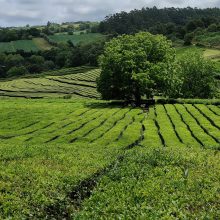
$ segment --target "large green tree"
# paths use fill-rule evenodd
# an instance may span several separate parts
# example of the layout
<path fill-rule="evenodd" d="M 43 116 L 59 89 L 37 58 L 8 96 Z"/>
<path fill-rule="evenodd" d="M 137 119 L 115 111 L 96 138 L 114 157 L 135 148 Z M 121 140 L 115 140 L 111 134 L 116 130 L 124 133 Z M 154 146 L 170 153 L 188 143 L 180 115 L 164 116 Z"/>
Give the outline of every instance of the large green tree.
<path fill-rule="evenodd" d="M 172 94 L 174 96 L 180 92 L 178 90 L 180 81 L 176 71 L 175 58 L 175 51 L 172 46 L 171 42 L 161 35 L 155 35 L 145 32 L 141 32 L 134 35 L 123 35 L 116 38 L 107 43 L 104 50 L 104 54 L 100 58 L 101 74 L 97 81 L 99 91 L 104 99 L 122 99 L 129 100 L 134 99 L 137 105 L 139 105 L 143 96 L 149 98 L 153 97 L 153 95 L 162 93 L 164 95 L 168 95 Z"/>
<path fill-rule="evenodd" d="M 205 60 L 202 53 L 198 51 L 189 51 L 180 56 L 178 60 L 178 63 L 180 67 L 180 74 L 182 82 L 181 90 L 182 96 L 182 97 L 187 98 L 211 98 L 215 96 L 217 88 L 217 86 L 215 78 L 216 74 L 215 67 L 212 61 L 208 60 Z"/>

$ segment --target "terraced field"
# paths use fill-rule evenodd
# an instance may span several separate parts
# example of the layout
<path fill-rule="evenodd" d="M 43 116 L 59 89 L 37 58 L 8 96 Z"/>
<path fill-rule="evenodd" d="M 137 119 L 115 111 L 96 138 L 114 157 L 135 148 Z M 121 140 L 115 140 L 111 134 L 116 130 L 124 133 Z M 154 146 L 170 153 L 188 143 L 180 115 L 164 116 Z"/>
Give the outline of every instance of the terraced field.
<path fill-rule="evenodd" d="M 139 108 L 115 106 L 107 102 L 83 100 L 46 99 L 42 100 L 6 99 L 0 101 L 0 156 L 0 192 L 0 216 L 17 219 L 34 217 L 39 218 L 46 218 L 93 219 L 107 218 L 111 219 L 131 217 L 177 217 L 184 216 L 185 218 L 194 216 L 201 218 L 208 216 L 218 219 L 219 213 L 219 181 L 220 118 L 220 107 L 211 105 L 195 104 L 158 105 L 150 107 L 149 111 Z"/>
<path fill-rule="evenodd" d="M 96 99 L 101 97 L 96 90 L 96 79 L 101 71 L 97 69 L 88 70 L 90 69 L 86 68 L 71 68 L 69 69 L 65 69 L 60 71 L 50 72 L 46 76 L 39 78 L 31 78 L 17 79 L 8 81 L 0 82 L 0 96 L 9 97 L 19 97 L 34 98 L 57 97 L 63 97 L 69 95 L 75 98 L 91 98 Z M 62 76 L 53 76 L 59 74 Z"/>
<path fill-rule="evenodd" d="M 112 107 L 101 107 L 101 104 L 94 103 L 94 108 L 90 105 L 76 109 L 66 109 L 62 112 L 60 108 L 56 109 L 50 109 L 46 114 L 44 109 L 36 101 L 36 108 L 26 106 L 26 110 L 8 112 L 0 126 L 1 130 L 0 138 L 2 143 L 18 143 L 22 144 L 27 143 L 35 144 L 52 143 L 63 143 L 68 144 L 81 142 L 90 143 L 98 143 L 106 146 L 115 142 L 122 138 L 127 129 L 133 128 L 134 143 L 142 141 L 144 145 L 149 146 L 155 146 L 172 147 L 176 146 L 189 147 L 196 147 L 209 148 L 215 150 L 220 150 L 220 108 L 216 106 L 197 104 L 193 105 L 189 104 L 184 105 L 180 104 L 173 105 L 169 104 L 163 105 L 157 105 L 151 108 L 149 114 L 145 113 L 139 109 Z M 142 140 L 140 134 L 140 129 L 144 129 L 143 134 L 146 138 Z M 30 118 L 26 116 L 33 110 Z M 67 102 L 67 108 L 73 104 Z M 116 129 L 116 133 L 112 133 Z M 13 119 L 13 124 L 10 123 Z"/>

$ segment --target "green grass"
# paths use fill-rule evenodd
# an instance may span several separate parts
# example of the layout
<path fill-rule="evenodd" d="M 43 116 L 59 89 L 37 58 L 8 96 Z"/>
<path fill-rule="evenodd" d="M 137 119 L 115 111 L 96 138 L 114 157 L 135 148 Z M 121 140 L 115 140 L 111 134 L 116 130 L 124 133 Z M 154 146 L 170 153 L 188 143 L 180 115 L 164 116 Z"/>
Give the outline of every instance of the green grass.
<path fill-rule="evenodd" d="M 52 46 L 43 38 L 33 38 L 33 41 L 36 46 L 41 50 L 48 50 L 52 49 Z"/>
<path fill-rule="evenodd" d="M 0 42 L 0 52 L 15 52 L 15 49 L 12 42 Z"/>
<path fill-rule="evenodd" d="M 81 34 L 83 35 L 76 34 L 72 35 L 62 34 L 49 36 L 50 39 L 58 43 L 65 42 L 67 42 L 69 39 L 75 45 L 80 43 L 84 44 L 91 43 L 97 41 L 99 41 L 105 39 L 105 36 L 101 34 L 97 33 L 91 33 L 87 34 Z"/>
<path fill-rule="evenodd" d="M 13 45 L 16 51 L 17 50 L 23 50 L 27 52 L 32 51 L 39 51 L 39 48 L 36 46 L 32 40 L 17 40 L 19 41 L 15 41 L 14 40 Z"/>
<path fill-rule="evenodd" d="M 219 211 L 220 161 L 219 153 L 220 145 L 219 133 L 220 129 L 220 106 L 197 104 L 169 104 L 152 106 L 148 112 L 140 108 L 122 107 L 107 102 L 88 99 L 45 99 L 39 100 L 17 99 L 5 99 L 0 101 L 0 159 L 0 214 L 1 218 L 24 219 L 30 218 L 39 219 L 145 219 L 218 219 L 220 215 Z M 71 76 L 80 77 L 76 74 Z"/>
<path fill-rule="evenodd" d="M 204 57 L 207 59 L 213 59 L 214 61 L 218 61 L 220 57 L 220 50 L 217 49 L 205 48 L 193 46 L 188 46 L 184 47 L 180 47 L 176 48 L 177 54 L 177 56 L 181 56 L 184 52 L 191 51 L 197 51 L 203 53 Z"/>
<path fill-rule="evenodd" d="M 18 50 L 23 50 L 26 52 L 34 51 L 35 52 L 41 50 L 47 50 L 53 48 L 42 38 L 35 38 L 32 40 L 21 40 L 9 42 L 0 42 L 0 52 L 15 52 Z"/>

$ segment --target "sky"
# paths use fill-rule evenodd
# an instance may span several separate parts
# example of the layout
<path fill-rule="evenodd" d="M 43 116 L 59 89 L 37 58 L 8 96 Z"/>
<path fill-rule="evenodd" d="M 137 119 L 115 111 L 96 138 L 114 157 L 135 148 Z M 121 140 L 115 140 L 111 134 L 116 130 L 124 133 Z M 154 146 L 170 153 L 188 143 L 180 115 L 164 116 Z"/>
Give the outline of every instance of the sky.
<path fill-rule="evenodd" d="M 33 25 L 37 25 L 46 24 L 48 21 L 60 23 L 68 21 L 99 21 L 104 19 L 107 15 L 122 11 L 129 11 L 133 9 L 139 9 L 143 7 L 151 7 L 156 6 L 160 8 L 163 7 L 188 7 L 186 6 L 202 8 L 211 7 L 220 7 L 220 0 L 152 0 L 0 0 L 0 26 L 23 26 L 27 24 Z"/>

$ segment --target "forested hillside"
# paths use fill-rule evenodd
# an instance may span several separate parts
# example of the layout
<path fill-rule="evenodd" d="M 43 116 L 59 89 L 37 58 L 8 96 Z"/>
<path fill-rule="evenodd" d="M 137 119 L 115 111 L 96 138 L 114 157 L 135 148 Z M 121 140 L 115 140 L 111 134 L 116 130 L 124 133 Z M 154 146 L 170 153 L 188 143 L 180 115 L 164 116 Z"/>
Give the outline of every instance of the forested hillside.
<path fill-rule="evenodd" d="M 209 32 L 215 32 L 220 30 L 220 8 L 197 9 L 199 8 L 169 8 L 159 9 L 154 7 L 152 8 L 143 8 L 140 10 L 133 10 L 128 13 L 126 12 L 116 13 L 116 14 L 107 16 L 104 21 L 100 22 L 99 31 L 103 33 L 111 34 L 115 35 L 135 33 L 141 31 L 148 31 L 154 34 L 163 34 L 170 37 L 172 39 L 178 38 L 187 41 L 195 36 L 194 35 L 202 34 L 202 31 L 206 30 Z"/>

